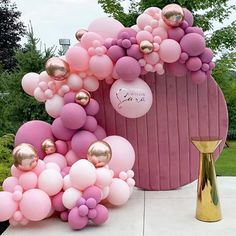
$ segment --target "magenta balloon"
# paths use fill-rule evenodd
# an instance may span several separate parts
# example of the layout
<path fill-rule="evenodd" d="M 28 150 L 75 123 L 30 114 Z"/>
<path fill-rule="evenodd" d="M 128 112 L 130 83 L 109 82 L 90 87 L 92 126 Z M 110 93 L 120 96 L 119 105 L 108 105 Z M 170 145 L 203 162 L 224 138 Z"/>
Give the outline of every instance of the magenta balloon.
<path fill-rule="evenodd" d="M 138 44 L 134 44 L 128 49 L 127 50 L 127 55 L 134 58 L 134 59 L 138 60 L 142 58 L 143 56 L 142 52 L 141 54 L 140 48 Z"/>
<path fill-rule="evenodd" d="M 191 71 L 197 71 L 202 67 L 202 63 L 199 57 L 191 57 L 186 63 L 187 68 Z"/>
<path fill-rule="evenodd" d="M 90 198 L 94 198 L 98 204 L 101 201 L 102 197 L 102 192 L 100 188 L 96 186 L 92 186 L 88 187 L 88 188 L 84 190 L 83 194 L 83 198 L 86 200 Z"/>
<path fill-rule="evenodd" d="M 77 132 L 73 137 L 71 143 L 72 150 L 76 153 L 79 158 L 81 157 L 86 158 L 87 156 L 87 151 L 92 142 L 96 141 L 97 140 L 96 136 L 92 133 L 91 132 L 82 130 L 82 131 Z"/>
<path fill-rule="evenodd" d="M 87 115 L 92 115 L 92 116 L 96 115 L 99 111 L 99 104 L 95 99 L 91 98 L 89 103 L 85 108 L 85 112 L 86 110 Z"/>
<path fill-rule="evenodd" d="M 71 103 L 75 102 L 75 97 L 76 93 L 74 92 L 69 92 L 65 94 L 64 97 L 64 104 Z"/>
<path fill-rule="evenodd" d="M 190 27 L 193 25 L 194 19 L 192 14 L 188 9 L 184 8 L 183 7 L 184 15 L 184 20 L 187 21 L 187 22 Z"/>
<path fill-rule="evenodd" d="M 52 126 L 52 132 L 54 136 L 58 139 L 65 141 L 67 141 L 71 140 L 72 136 L 76 133 L 76 130 L 69 129 L 64 126 L 62 121 L 61 118 L 57 118 L 53 121 Z"/>
<path fill-rule="evenodd" d="M 201 35 L 203 37 L 204 37 L 204 33 L 202 29 L 198 27 L 189 27 L 184 31 L 188 34 L 189 33 L 197 33 Z"/>
<path fill-rule="evenodd" d="M 122 37 L 124 34 L 125 32 L 128 36 L 128 38 L 135 37 L 136 37 L 137 33 L 134 29 L 126 27 L 127 28 L 122 29 L 118 34 L 118 38 L 117 36 L 118 39 L 123 39 L 123 37 Z"/>
<path fill-rule="evenodd" d="M 168 68 L 171 73 L 175 76 L 180 77 L 186 75 L 187 71 L 187 69 L 185 65 L 178 62 L 174 62 L 176 63 L 171 63 L 167 65 Z"/>
<path fill-rule="evenodd" d="M 65 155 L 68 151 L 68 146 L 66 142 L 59 140 L 58 140 L 55 142 L 56 148 L 57 153 L 61 153 L 59 154 Z"/>
<path fill-rule="evenodd" d="M 79 215 L 79 211 L 77 207 L 74 207 L 69 213 L 68 218 L 68 222 L 71 228 L 75 230 L 78 230 L 84 228 L 88 223 L 88 217 L 86 216 L 83 217 Z"/>
<path fill-rule="evenodd" d="M 126 56 L 125 55 L 125 53 L 124 49 L 119 46 L 115 45 L 113 46 L 112 46 L 108 49 L 107 54 L 113 62 L 115 62 L 122 57 Z"/>
<path fill-rule="evenodd" d="M 205 48 L 204 51 L 200 56 L 201 61 L 204 63 L 208 63 L 212 61 L 213 57 L 213 53 L 211 49 L 209 48 Z"/>
<path fill-rule="evenodd" d="M 93 222 L 98 225 L 102 224 L 106 222 L 109 216 L 108 211 L 106 207 L 100 204 L 99 203 L 96 207 L 96 211 L 97 213 L 96 217 L 92 219 Z"/>
<path fill-rule="evenodd" d="M 84 109 L 81 105 L 74 103 L 71 103 L 64 105 L 60 112 L 61 120 L 64 126 L 69 129 L 78 129 L 82 127 L 85 124 L 86 120 L 86 113 Z"/>
<path fill-rule="evenodd" d="M 200 35 L 196 33 L 190 33 L 186 35 L 181 39 L 180 44 L 183 51 L 187 53 L 191 56 L 197 56 L 203 53 L 205 48 L 205 42 L 204 38 Z"/>
<path fill-rule="evenodd" d="M 107 136 L 105 131 L 102 127 L 98 125 L 96 129 L 93 133 L 96 137 L 98 140 L 102 140 L 103 139 Z"/>
<path fill-rule="evenodd" d="M 127 57 L 120 58 L 117 62 L 115 66 L 116 71 L 119 77 L 124 80 L 129 81 L 131 81 L 139 77 L 139 76 L 141 72 L 141 68 L 138 62 L 134 58 L 126 56 Z"/>
<path fill-rule="evenodd" d="M 183 29 L 179 27 L 174 27 L 176 28 L 170 28 L 167 30 L 169 38 L 172 39 L 176 40 L 178 43 L 181 39 L 185 34 L 185 33 Z"/>
<path fill-rule="evenodd" d="M 193 82 L 197 84 L 201 84 L 206 81 L 207 77 L 206 73 L 201 70 L 199 70 L 195 72 L 191 72 L 191 78 Z"/>
<path fill-rule="evenodd" d="M 18 130 L 15 137 L 15 146 L 16 146 L 22 143 L 27 143 L 33 145 L 36 149 L 39 156 L 39 158 L 43 159 L 46 154 L 43 152 L 42 148 L 42 144 L 46 139 L 50 139 L 54 141 L 54 137 L 52 133 L 52 126 L 46 122 L 37 120 L 33 120 L 26 123 L 21 126 Z"/>
<path fill-rule="evenodd" d="M 87 116 L 85 123 L 82 128 L 83 129 L 88 131 L 93 132 L 96 130 L 97 126 L 97 119 L 96 121 L 95 117 L 91 116 Z"/>

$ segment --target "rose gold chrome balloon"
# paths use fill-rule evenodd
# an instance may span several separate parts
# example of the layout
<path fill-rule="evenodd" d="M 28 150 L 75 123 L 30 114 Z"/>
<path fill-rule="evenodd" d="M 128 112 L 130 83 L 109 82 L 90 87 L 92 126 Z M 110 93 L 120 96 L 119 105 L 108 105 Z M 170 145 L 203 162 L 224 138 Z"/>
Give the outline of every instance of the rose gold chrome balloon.
<path fill-rule="evenodd" d="M 56 152 L 56 147 L 55 142 L 50 139 L 46 139 L 42 144 L 42 150 L 48 155 Z"/>
<path fill-rule="evenodd" d="M 55 80 L 60 81 L 64 80 L 69 74 L 70 71 L 69 64 L 63 60 L 57 57 L 51 57 L 46 63 L 46 70 L 48 74 L 49 75 L 53 77 L 54 77 Z"/>
<path fill-rule="evenodd" d="M 109 144 L 103 141 L 97 141 L 93 143 L 92 143 L 89 148 L 87 154 L 87 158 L 90 162 L 94 164 L 94 166 L 98 168 L 98 167 L 102 167 L 109 163 L 109 160 L 110 162 L 112 156 L 112 152 L 110 147 Z"/>
<path fill-rule="evenodd" d="M 165 23 L 170 26 L 175 27 L 179 26 L 182 22 L 184 19 L 184 14 L 183 10 L 179 5 L 175 4 L 170 4 L 166 6 L 162 9 L 162 17 Z"/>
<path fill-rule="evenodd" d="M 28 171 L 32 169 L 37 166 L 38 160 L 38 155 L 36 150 L 32 145 L 24 143 L 21 144 L 15 147 L 12 154 L 14 159 L 14 165 L 15 165 L 17 169 L 24 171 Z"/>
<path fill-rule="evenodd" d="M 89 92 L 83 89 L 81 90 L 77 93 L 75 97 L 75 101 L 76 103 L 81 105 L 84 106 L 85 106 L 89 103 L 91 96 Z"/>
<path fill-rule="evenodd" d="M 77 31 L 75 35 L 75 36 L 78 41 L 81 41 L 82 36 L 86 33 L 88 32 L 88 31 L 84 29 L 81 29 Z"/>
<path fill-rule="evenodd" d="M 145 40 L 141 42 L 140 45 L 140 51 L 144 53 L 144 54 L 148 54 L 152 52 L 154 48 L 153 44 L 150 42 L 146 40 Z"/>

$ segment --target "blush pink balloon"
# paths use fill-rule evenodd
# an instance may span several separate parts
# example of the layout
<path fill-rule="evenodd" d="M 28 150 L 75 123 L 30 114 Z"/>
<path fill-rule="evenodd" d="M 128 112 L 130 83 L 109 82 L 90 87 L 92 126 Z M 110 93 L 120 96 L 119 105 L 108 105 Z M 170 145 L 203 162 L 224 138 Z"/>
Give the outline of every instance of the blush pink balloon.
<path fill-rule="evenodd" d="M 153 36 L 150 32 L 146 31 L 141 31 L 137 33 L 136 38 L 139 45 L 142 41 L 148 40 L 147 41 L 153 42 Z"/>
<path fill-rule="evenodd" d="M 158 62 L 160 58 L 158 53 L 157 52 L 154 52 L 144 55 L 144 57 L 147 63 L 149 64 L 154 65 Z"/>
<path fill-rule="evenodd" d="M 64 105 L 64 101 L 62 97 L 56 94 L 52 98 L 47 100 L 45 104 L 45 108 L 47 112 L 51 117 L 55 118 L 59 117 L 60 113 L 61 110 Z"/>
<path fill-rule="evenodd" d="M 87 50 L 86 50 L 82 47 L 79 46 L 75 46 L 68 49 L 65 55 L 66 57 L 66 59 L 73 71 L 84 71 L 88 69 L 89 57 Z"/>
<path fill-rule="evenodd" d="M 109 136 L 102 140 L 106 142 L 110 145 L 112 152 L 112 156 L 111 160 L 108 164 L 109 168 L 114 171 L 115 176 L 117 177 L 121 171 L 126 171 L 131 170 L 133 166 L 135 161 L 135 153 L 133 148 L 129 141 L 124 138 L 120 136 Z"/>
<path fill-rule="evenodd" d="M 160 57 L 164 62 L 171 63 L 175 62 L 180 58 L 181 52 L 181 48 L 179 44 L 179 43 L 172 39 L 164 39 L 160 45 L 159 53 Z"/>
<path fill-rule="evenodd" d="M 93 45 L 94 41 L 98 41 L 102 44 L 101 45 L 104 43 L 104 39 L 98 34 L 94 32 L 88 32 L 84 34 L 81 39 L 81 46 L 82 46 L 86 49 L 90 49 L 88 48 L 93 47 Z"/>
<path fill-rule="evenodd" d="M 15 137 L 15 146 L 16 146 L 22 143 L 27 143 L 33 145 L 36 149 L 38 154 L 41 159 L 45 156 L 45 154 L 42 149 L 42 144 L 46 139 L 50 139 L 54 141 L 54 137 L 51 130 L 52 126 L 46 122 L 37 120 L 33 120 L 26 123 L 21 126 L 18 130 Z"/>
<path fill-rule="evenodd" d="M 48 195 L 43 191 L 39 189 L 31 189 L 25 192 L 24 193 L 22 199 L 19 205 L 20 210 L 24 217 L 29 220 L 34 221 L 39 221 L 47 217 L 49 213 L 51 210 L 51 201 Z"/>
<path fill-rule="evenodd" d="M 46 97 L 44 91 L 43 91 L 38 87 L 34 90 L 34 94 L 33 95 L 36 100 L 40 102 L 45 102 L 46 101 Z"/>
<path fill-rule="evenodd" d="M 82 78 L 81 78 L 76 74 L 71 74 L 67 79 L 67 85 L 69 86 L 71 90 L 76 91 L 80 90 L 81 89 L 83 85 L 83 81 Z"/>
<path fill-rule="evenodd" d="M 168 34 L 166 29 L 163 27 L 159 27 L 155 29 L 154 29 L 152 33 L 154 37 L 155 36 L 159 36 L 162 40 L 164 40 L 168 38 Z"/>
<path fill-rule="evenodd" d="M 111 38 L 117 38 L 118 34 L 124 27 L 120 22 L 112 18 L 105 17 L 107 18 L 101 18 L 94 20 L 90 25 L 89 24 L 88 31 L 97 33 L 98 34 L 104 38 L 102 39 Z"/>
<path fill-rule="evenodd" d="M 92 133 L 96 136 L 97 140 L 101 140 L 105 138 L 107 136 L 105 131 L 102 127 L 98 125 L 96 129 L 96 130 Z"/>
<path fill-rule="evenodd" d="M 23 173 L 19 178 L 19 185 L 21 185 L 25 191 L 31 189 L 36 188 L 38 180 L 38 178 L 36 174 L 34 172 L 30 171 L 29 172 Z"/>
<path fill-rule="evenodd" d="M 17 178 L 19 178 L 22 173 L 25 173 L 23 171 L 19 170 L 13 165 L 11 167 L 11 175 Z"/>
<path fill-rule="evenodd" d="M 9 192 L 14 192 L 14 191 L 15 185 L 16 187 L 19 183 L 18 184 L 18 179 L 16 177 L 12 176 L 7 178 L 6 178 L 3 183 L 2 186 L 3 190 Z"/>
<path fill-rule="evenodd" d="M 102 167 L 104 168 L 100 168 L 96 169 L 96 174 L 97 176 L 95 185 L 99 187 L 100 188 L 105 188 L 105 187 L 110 185 L 112 181 L 112 176 L 113 178 L 111 171 L 109 169 Z"/>
<path fill-rule="evenodd" d="M 40 175 L 41 172 L 46 169 L 46 165 L 44 161 L 40 160 L 38 160 L 38 162 L 35 168 L 31 170 L 37 175 Z"/>
<path fill-rule="evenodd" d="M 96 91 L 99 87 L 99 82 L 95 77 L 91 76 L 84 78 L 83 83 L 84 89 L 90 92 L 92 92 Z"/>
<path fill-rule="evenodd" d="M 71 209 L 76 206 L 76 204 L 79 198 L 81 198 L 82 194 L 80 191 L 72 187 L 68 188 L 63 194 L 62 199 L 63 204 L 67 209 Z"/>
<path fill-rule="evenodd" d="M 31 72 L 24 75 L 24 77 L 22 79 L 21 84 L 23 89 L 28 95 L 33 96 L 34 96 L 34 90 L 38 87 L 39 79 L 39 74 Z"/>
<path fill-rule="evenodd" d="M 89 64 L 89 70 L 97 77 L 101 79 L 105 78 L 112 74 L 113 64 L 110 58 L 106 55 L 98 56 L 99 55 L 95 55 L 90 59 Z"/>
<path fill-rule="evenodd" d="M 66 155 L 65 157 L 66 157 L 67 162 L 68 166 L 72 166 L 77 160 L 78 162 L 78 157 L 77 156 L 73 150 L 69 150 Z"/>
<path fill-rule="evenodd" d="M 1 191 L 0 194 L 0 222 L 3 221 L 9 220 L 13 215 L 16 210 L 17 210 L 18 206 L 17 201 L 16 203 L 13 199 L 13 194 L 9 192 Z"/>
<path fill-rule="evenodd" d="M 144 13 L 140 15 L 137 17 L 136 23 L 137 21 L 137 25 L 140 29 L 144 29 L 147 25 L 151 25 L 151 23 L 153 20 L 153 18 L 147 14 Z"/>
<path fill-rule="evenodd" d="M 65 168 L 67 165 L 66 158 L 62 155 L 58 153 L 55 153 L 45 156 L 44 161 L 46 163 L 51 163 L 49 162 L 55 163 L 59 166 L 61 170 Z"/>

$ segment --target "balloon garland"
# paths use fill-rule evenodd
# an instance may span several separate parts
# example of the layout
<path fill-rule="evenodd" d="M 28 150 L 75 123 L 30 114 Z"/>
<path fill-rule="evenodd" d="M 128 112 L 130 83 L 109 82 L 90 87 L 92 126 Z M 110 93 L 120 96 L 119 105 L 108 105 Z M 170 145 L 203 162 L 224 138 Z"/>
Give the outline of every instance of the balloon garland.
<path fill-rule="evenodd" d="M 91 221 L 96 224 L 103 224 L 108 218 L 108 211 L 105 205 L 108 201 L 111 205 L 119 206 L 125 204 L 128 200 L 135 185 L 133 167 L 135 159 L 135 154 L 132 145 L 125 139 L 119 136 L 106 136 L 104 129 L 99 126 L 95 117 L 99 110 L 99 104 L 90 94 L 98 89 L 100 80 L 104 80 L 111 85 L 110 94 L 110 101 L 116 111 L 127 118 L 136 118 L 145 115 L 149 110 L 152 104 L 152 93 L 150 88 L 140 77 L 150 72 L 164 75 L 166 66 L 174 76 L 180 77 L 190 73 L 193 83 L 200 84 L 206 80 L 214 67 L 212 51 L 205 46 L 205 41 L 202 29 L 193 26 L 193 17 L 191 12 L 175 4 L 171 4 L 161 9 L 154 7 L 149 8 L 137 18 L 136 24 L 130 28 L 126 28 L 117 20 L 110 18 L 103 18 L 96 20 L 89 25 L 88 30 L 82 29 L 76 32 L 76 37 L 79 42 L 68 50 L 64 56 L 51 58 L 46 62 L 45 70 L 40 75 L 32 72 L 25 75 L 22 80 L 22 87 L 25 92 L 40 102 L 45 102 L 45 108 L 48 114 L 55 119 L 52 124 L 41 121 L 30 121 L 22 125 L 15 135 L 15 148 L 13 152 L 14 164 L 11 169 L 12 176 L 7 178 L 3 184 L 3 192 L 0 192 L 0 221 L 8 220 L 13 225 L 25 225 L 30 221 L 39 221 L 48 217 L 56 212 L 63 222 L 67 220 L 72 229 L 82 229 Z"/>

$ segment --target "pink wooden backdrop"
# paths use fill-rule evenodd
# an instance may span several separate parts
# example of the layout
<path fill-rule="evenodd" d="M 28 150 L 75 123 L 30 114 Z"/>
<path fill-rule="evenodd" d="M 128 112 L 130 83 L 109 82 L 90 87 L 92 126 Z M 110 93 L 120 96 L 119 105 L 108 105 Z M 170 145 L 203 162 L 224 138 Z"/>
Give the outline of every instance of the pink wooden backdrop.
<path fill-rule="evenodd" d="M 143 117 L 136 119 L 127 119 L 119 115 L 112 107 L 109 100 L 109 94 L 110 86 L 102 82 L 99 89 L 93 96 L 99 101 L 101 109 L 97 117 L 99 124 L 104 127 L 108 135 L 119 135 L 128 139 L 132 144 L 136 153 L 136 160 L 134 168 L 135 174 L 136 186 L 150 190 L 165 190 L 174 189 L 184 185 L 190 183 L 196 179 L 198 174 L 199 154 L 190 141 L 191 137 L 209 138 L 212 137 L 220 137 L 225 140 L 227 133 L 228 121 L 227 108 L 223 94 L 213 78 L 209 78 L 204 84 L 198 86 L 192 83 L 191 79 L 187 77 L 176 78 L 168 74 L 165 76 L 158 76 L 154 74 L 148 74 L 145 79 L 152 91 L 154 100 L 153 104 L 149 112 Z M 216 151 L 215 156 L 218 157 L 224 145 L 224 141 Z"/>

